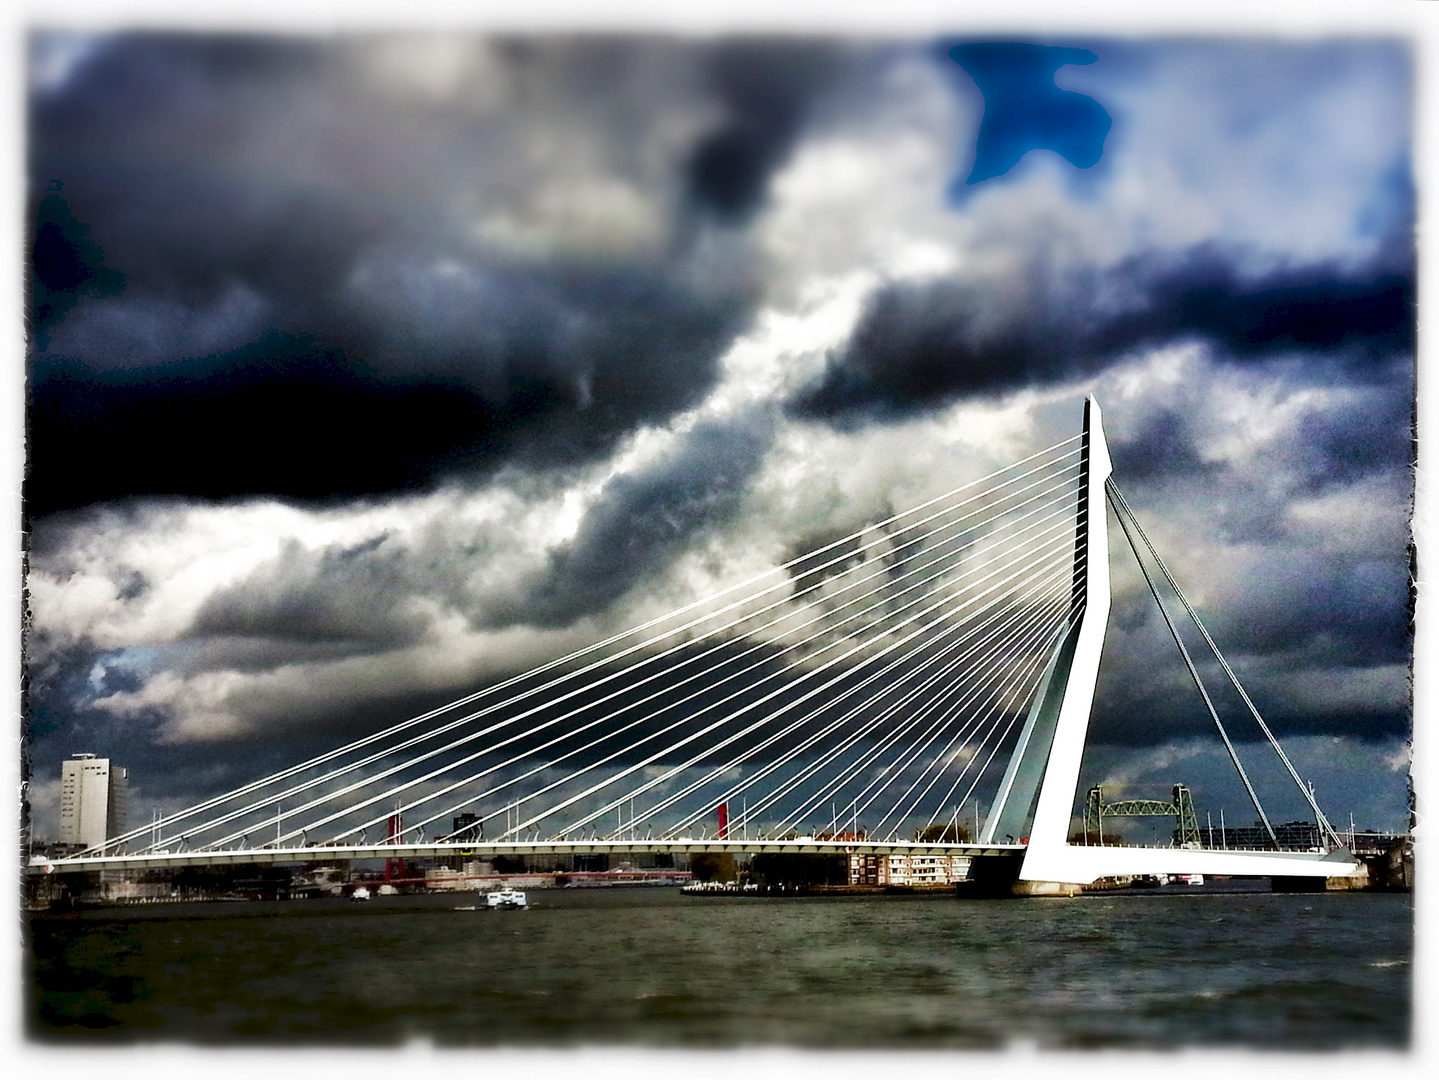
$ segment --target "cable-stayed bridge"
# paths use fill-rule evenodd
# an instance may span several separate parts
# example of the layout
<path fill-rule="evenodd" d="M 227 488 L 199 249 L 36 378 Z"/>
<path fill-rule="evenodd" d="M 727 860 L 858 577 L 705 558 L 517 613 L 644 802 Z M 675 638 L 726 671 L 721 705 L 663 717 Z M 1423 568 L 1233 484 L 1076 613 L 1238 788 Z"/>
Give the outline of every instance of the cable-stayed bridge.
<path fill-rule="evenodd" d="M 1113 483 L 1098 405 L 1089 400 L 1081 433 L 985 477 L 847 535 L 748 580 L 506 680 L 59 860 L 35 859 L 30 873 L 465 855 L 735 852 L 962 854 L 1011 862 L 1022 880 L 1081 883 L 1117 874 L 1164 873 L 1339 876 L 1358 868 Z M 1106 497 L 1132 547 L 1186 666 L 1272 845 L 1266 851 L 1070 844 L 1079 772 L 1110 604 Z M 1332 846 L 1318 851 L 1284 851 L 1176 621 L 1195 627 Z"/>

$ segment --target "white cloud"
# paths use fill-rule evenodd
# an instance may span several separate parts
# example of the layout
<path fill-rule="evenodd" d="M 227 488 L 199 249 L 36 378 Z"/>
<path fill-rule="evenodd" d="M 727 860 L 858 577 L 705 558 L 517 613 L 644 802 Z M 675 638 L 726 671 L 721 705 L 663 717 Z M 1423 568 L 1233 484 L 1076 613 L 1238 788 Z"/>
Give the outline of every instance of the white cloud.
<path fill-rule="evenodd" d="M 1306 541 L 1311 550 L 1327 556 L 1337 555 L 1355 559 L 1371 558 L 1392 559 L 1409 540 L 1407 475 L 1370 475 L 1348 485 L 1340 485 L 1314 498 L 1292 500 L 1286 507 L 1296 538 Z"/>
<path fill-rule="evenodd" d="M 1118 119 L 1105 154 L 1116 174 L 1097 199 L 1099 214 L 1126 243 L 1175 248 L 1215 241 L 1255 252 L 1261 260 L 1304 261 L 1368 256 L 1377 237 L 1359 228 L 1363 214 L 1407 150 L 1409 116 L 1396 102 L 1408 102 L 1407 73 L 1402 48 L 1387 42 L 1370 49 L 1336 48 L 1295 49 L 1276 43 L 1191 43 L 1164 43 L 1140 59 L 1128 57 L 1141 68 L 1107 72 L 1104 63 L 1064 71 L 1061 85 L 1095 95 Z"/>

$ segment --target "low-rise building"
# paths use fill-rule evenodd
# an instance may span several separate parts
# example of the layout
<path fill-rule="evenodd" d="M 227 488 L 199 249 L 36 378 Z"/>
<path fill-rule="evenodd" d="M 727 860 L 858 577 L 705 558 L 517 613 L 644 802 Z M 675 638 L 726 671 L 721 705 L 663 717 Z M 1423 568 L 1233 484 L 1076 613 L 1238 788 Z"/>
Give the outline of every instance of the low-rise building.
<path fill-rule="evenodd" d="M 887 885 L 906 886 L 951 884 L 967 878 L 972 857 L 965 855 L 924 853 L 919 854 L 864 855 L 852 854 L 849 859 L 849 883 L 853 885 Z"/>

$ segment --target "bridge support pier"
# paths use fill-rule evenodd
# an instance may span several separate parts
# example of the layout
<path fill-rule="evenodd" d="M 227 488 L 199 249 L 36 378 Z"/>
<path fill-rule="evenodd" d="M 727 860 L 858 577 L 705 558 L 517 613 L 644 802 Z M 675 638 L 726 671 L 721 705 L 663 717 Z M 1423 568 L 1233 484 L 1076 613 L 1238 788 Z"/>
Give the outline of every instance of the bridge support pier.
<path fill-rule="evenodd" d="M 1350 876 L 1338 877 L 1330 877 L 1325 879 L 1325 891 L 1352 891 L 1372 888 L 1366 866 L 1361 865 L 1361 870 L 1365 872 Z"/>
<path fill-rule="evenodd" d="M 972 859 L 967 879 L 956 883 L 957 894 L 962 898 L 999 898 L 1013 896 L 1023 861 L 1023 855 L 1003 855 L 999 856 L 977 856 Z"/>
<path fill-rule="evenodd" d="M 1084 892 L 1084 886 L 1076 883 L 1031 880 L 1015 881 L 1011 895 L 1026 897 L 1072 897 Z"/>
<path fill-rule="evenodd" d="M 1067 882 L 1020 880 L 1023 861 L 1023 854 L 976 857 L 972 860 L 968 880 L 956 883 L 956 892 L 960 898 L 992 899 L 1022 897 L 1059 896 L 1074 896 L 1084 891 L 1083 885 Z"/>

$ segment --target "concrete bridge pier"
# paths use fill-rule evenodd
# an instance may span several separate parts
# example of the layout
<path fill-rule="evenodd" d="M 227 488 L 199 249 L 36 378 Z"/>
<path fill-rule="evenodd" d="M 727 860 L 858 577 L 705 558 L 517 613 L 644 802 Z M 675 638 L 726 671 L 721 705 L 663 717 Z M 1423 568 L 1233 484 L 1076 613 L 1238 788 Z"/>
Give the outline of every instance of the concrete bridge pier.
<path fill-rule="evenodd" d="M 1032 880 L 1016 881 L 1012 889 L 1012 896 L 1044 897 L 1072 897 L 1084 892 L 1084 886 L 1076 883 Z"/>
<path fill-rule="evenodd" d="M 1084 891 L 1083 885 L 1064 882 L 1021 880 L 1020 875 L 1024 857 L 1023 851 L 1003 854 L 975 857 L 972 861 L 968 879 L 957 883 L 956 892 L 962 898 L 994 898 L 1056 896 L 1075 896 Z"/>

